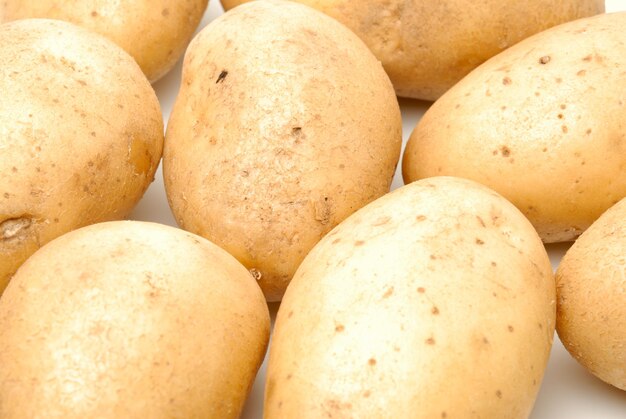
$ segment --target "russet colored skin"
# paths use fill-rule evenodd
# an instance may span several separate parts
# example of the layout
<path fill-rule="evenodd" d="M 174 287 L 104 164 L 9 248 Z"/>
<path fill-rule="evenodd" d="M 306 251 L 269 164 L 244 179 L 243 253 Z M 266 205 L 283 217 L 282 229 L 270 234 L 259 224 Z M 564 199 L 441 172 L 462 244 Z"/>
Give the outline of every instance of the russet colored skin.
<path fill-rule="evenodd" d="M 127 216 L 152 181 L 162 153 L 163 137 L 163 122 L 157 97 L 136 63 L 123 50 L 102 37 L 65 22 L 34 19 L 8 23 L 0 26 L 0 172 L 0 292 L 5 288 L 11 276 L 26 258 L 45 243 L 75 228 L 103 221 L 122 219 Z"/>
<path fill-rule="evenodd" d="M 21 267 L 0 301 L 0 418 L 11 419 L 43 417 L 68 419 L 101 418 L 165 419 L 174 417 L 219 419 L 238 418 L 264 356 L 269 336 L 269 312 L 262 293 L 246 269 L 226 252 L 202 238 L 174 228 L 151 223 L 113 222 L 94 225 L 71 232 L 44 246 Z"/>
<path fill-rule="evenodd" d="M 626 392 L 626 202 L 625 197 L 600 217 L 571 247 L 562 260 L 556 274 L 558 303 L 557 318 L 557 330 L 564 345 L 576 360 L 600 379 Z"/>
<path fill-rule="evenodd" d="M 382 63 L 394 85 L 398 95 L 428 100 L 435 100 L 472 70 L 486 60 L 527 37 L 558 24 L 604 12 L 604 0 L 567 0 L 555 2 L 551 0 L 510 1 L 492 0 L 473 2 L 465 0 L 445 0 L 441 1 L 421 0 L 295 0 L 324 12 L 347 26 L 363 40 Z M 221 0 L 226 10 L 246 2 L 241 0 Z"/>
<path fill-rule="evenodd" d="M 371 203 L 341 223 L 313 248 L 298 270 L 279 308 L 271 344 L 265 395 L 265 419 L 340 417 L 369 418 L 528 418 L 539 389 L 552 344 L 555 320 L 555 286 L 551 266 L 543 245 L 532 226 L 514 206 L 484 186 L 463 179 L 438 177 L 407 185 Z"/>
<path fill-rule="evenodd" d="M 469 178 L 492 188 L 516 205 L 535 226 L 544 242 L 566 241 L 575 239 L 605 211 L 626 195 L 626 94 L 626 43 L 624 39 L 626 13 L 613 13 L 584 19 L 562 25 L 525 40 L 488 61 L 452 88 L 428 110 L 411 135 L 403 157 L 403 174 L 405 183 L 437 175 L 447 175 Z"/>
<path fill-rule="evenodd" d="M 182 85 L 169 123 L 164 154 L 164 177 L 169 202 L 177 221 L 182 228 L 208 238 L 235 255 L 257 278 L 268 300 L 279 301 L 297 267 L 311 248 L 340 221 L 367 203 L 388 192 L 399 156 L 401 143 L 401 121 L 399 108 L 391 83 L 378 62 L 357 37 L 335 21 L 316 11 L 293 2 L 261 1 L 244 5 L 222 16 L 205 28 L 191 44 L 185 58 Z"/>
<path fill-rule="evenodd" d="M 208 4 L 208 0 L 29 0 L 5 0 L 0 3 L 0 23 L 25 18 L 44 18 L 68 21 L 100 34 L 115 42 L 136 60 L 150 81 L 154 82 L 163 76 L 172 68 L 184 51 L 201 19 Z"/>

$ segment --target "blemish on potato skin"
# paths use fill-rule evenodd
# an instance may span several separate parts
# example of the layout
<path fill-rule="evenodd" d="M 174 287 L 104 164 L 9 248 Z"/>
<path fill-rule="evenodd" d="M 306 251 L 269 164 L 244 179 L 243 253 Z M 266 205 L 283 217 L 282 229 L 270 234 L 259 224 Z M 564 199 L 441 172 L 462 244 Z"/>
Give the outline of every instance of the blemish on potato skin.
<path fill-rule="evenodd" d="M 416 217 L 416 221 L 421 222 L 426 220 L 428 218 L 424 215 L 419 215 L 417 216 Z"/>
<path fill-rule="evenodd" d="M 365 241 L 359 240 L 358 240 L 354 242 L 354 246 L 357 247 L 361 246 L 365 244 Z"/>
<path fill-rule="evenodd" d="M 566 134 L 568 133 L 568 127 L 565 125 L 564 124 L 561 128 L 562 132 Z"/>
<path fill-rule="evenodd" d="M 497 390 L 495 394 L 496 394 L 496 395 L 500 400 L 502 397 L 502 392 L 499 390 Z"/>
<path fill-rule="evenodd" d="M 165 17 L 169 16 L 170 13 L 168 8 L 164 8 L 161 13 L 163 17 Z"/>
<path fill-rule="evenodd" d="M 218 77 L 216 81 L 216 84 L 218 84 L 224 81 L 224 80 L 227 76 L 228 75 L 228 71 L 226 70 L 222 70 Z"/>
<path fill-rule="evenodd" d="M 340 333 L 344 331 L 345 330 L 345 326 L 340 324 L 335 327 L 335 332 Z"/>
<path fill-rule="evenodd" d="M 550 62 L 551 61 L 551 57 L 549 56 L 544 56 L 540 58 L 539 61 L 540 64 L 544 65 Z"/>
<path fill-rule="evenodd" d="M 476 238 L 475 241 L 476 244 L 479 245 L 484 245 L 485 242 L 479 238 Z"/>
<path fill-rule="evenodd" d="M 371 391 L 370 390 L 366 390 L 363 394 L 364 399 L 365 398 L 369 398 L 371 394 Z"/>
<path fill-rule="evenodd" d="M 512 83 L 512 82 L 511 78 L 507 77 L 504 77 L 502 80 L 502 84 L 506 86 L 507 85 L 513 84 Z"/>
<path fill-rule="evenodd" d="M 377 363 L 376 359 L 372 358 L 371 357 L 368 361 L 368 365 L 373 367 L 373 365 L 374 367 Z"/>
<path fill-rule="evenodd" d="M 436 343 L 435 339 L 432 337 L 428 337 L 430 338 L 426 339 L 425 343 L 428 345 L 435 345 Z"/>
<path fill-rule="evenodd" d="M 579 71 L 575 74 L 578 76 L 585 76 L 586 74 L 586 69 L 585 71 L 584 69 Z"/>
<path fill-rule="evenodd" d="M 502 146 L 500 149 L 500 151 L 503 157 L 507 157 L 511 154 L 511 150 L 506 146 Z"/>
<path fill-rule="evenodd" d="M 336 244 L 340 242 L 341 240 L 341 238 L 337 238 L 335 239 L 330 243 L 332 244 Z"/>
<path fill-rule="evenodd" d="M 288 316 L 286 317 L 290 318 L 292 317 L 294 313 L 292 309 L 288 314 Z"/>
<path fill-rule="evenodd" d="M 392 286 L 383 294 L 382 298 L 385 299 L 389 298 L 394 292 L 394 287 Z"/>
<path fill-rule="evenodd" d="M 417 290 L 418 293 L 425 293 L 425 288 L 422 287 L 418 287 Z"/>
<path fill-rule="evenodd" d="M 509 332 L 513 333 L 514 331 L 514 327 L 512 325 L 508 325 L 507 329 L 508 329 Z"/>
<path fill-rule="evenodd" d="M 437 306 L 433 306 L 432 310 L 431 308 L 431 313 L 434 315 L 439 315 L 440 313 L 440 312 Z"/>

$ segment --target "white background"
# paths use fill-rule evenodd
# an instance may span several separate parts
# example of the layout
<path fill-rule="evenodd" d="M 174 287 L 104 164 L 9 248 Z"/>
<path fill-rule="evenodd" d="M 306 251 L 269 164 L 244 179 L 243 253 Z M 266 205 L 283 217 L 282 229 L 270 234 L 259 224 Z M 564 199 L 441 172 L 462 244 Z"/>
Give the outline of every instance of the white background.
<path fill-rule="evenodd" d="M 561 419 L 626 419 L 626 393 L 604 383 L 588 373 L 571 358 L 555 335 L 555 342 L 544 380 L 531 418 L 536 419 L 556 418 Z M 171 225 L 176 225 L 167 203 L 160 168 L 155 181 L 151 186 L 131 217 L 132 219 L 158 222 Z M 161 104 L 164 120 L 166 124 L 180 84 L 181 65 L 180 61 L 172 72 L 154 85 Z M 405 143 L 419 119 L 431 103 L 414 100 L 400 99 L 403 119 L 403 137 Z M 264 363 L 257 378 L 241 418 L 250 419 L 261 418 L 266 364 Z M 210 4 L 201 24 L 200 29 L 223 13 L 219 0 L 210 0 Z M 568 245 L 561 244 L 548 246 L 550 257 L 555 268 Z M 626 0 L 610 0 L 605 3 L 607 11 L 626 10 Z M 403 185 L 402 179 L 398 170 L 394 179 L 392 189 Z M 272 304 L 270 307 L 273 320 L 277 309 L 277 304 Z M 488 364 L 476 367 L 489 368 Z M 623 34 L 626 38 L 626 27 Z"/>

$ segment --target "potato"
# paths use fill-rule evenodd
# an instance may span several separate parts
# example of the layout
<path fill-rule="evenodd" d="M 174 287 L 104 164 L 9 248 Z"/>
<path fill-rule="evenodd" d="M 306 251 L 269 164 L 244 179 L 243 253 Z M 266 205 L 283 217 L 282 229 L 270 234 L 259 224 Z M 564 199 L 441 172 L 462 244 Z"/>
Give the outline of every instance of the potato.
<path fill-rule="evenodd" d="M 405 183 L 440 174 L 469 178 L 493 188 L 515 204 L 531 221 L 545 242 L 573 240 L 607 209 L 626 195 L 626 52 L 624 33 L 626 26 L 626 13 L 614 13 L 571 22 L 529 38 L 490 60 L 470 74 L 431 107 L 412 133 L 403 158 L 403 171 Z"/>
<path fill-rule="evenodd" d="M 163 124 L 158 101 L 153 90 L 135 62 L 123 50 L 100 36 L 65 22 L 46 20 L 25 20 L 0 25 L 0 169 L 0 293 L 21 263 L 40 246 L 68 231 L 95 222 L 125 218 L 152 181 L 161 156 L 163 139 Z"/>
<path fill-rule="evenodd" d="M 551 0 L 509 1 L 493 0 L 481 1 L 453 0 L 433 1 L 419 0 L 405 1 L 357 0 L 296 0 L 326 13 L 349 27 L 364 41 L 383 64 L 393 83 L 398 95 L 427 100 L 435 100 L 472 70 L 484 61 L 523 39 L 541 31 L 564 22 L 604 12 L 604 0 L 568 0 L 555 2 Z M 228 9 L 244 2 L 240 0 L 221 0 L 224 7 Z"/>
<path fill-rule="evenodd" d="M 279 309 L 271 345 L 265 396 L 265 418 L 310 418 L 333 417 L 375 418 L 525 418 L 529 415 L 543 376 L 553 339 L 555 316 L 555 285 L 548 256 L 532 226 L 513 205 L 495 193 L 471 181 L 444 177 L 427 179 L 404 187 L 375 201 L 345 220 L 316 245 L 297 271 Z"/>
<path fill-rule="evenodd" d="M 285 1 L 259 1 L 244 5 L 213 21 L 191 44 L 185 58 L 182 83 L 168 127 L 164 155 L 164 178 L 169 202 L 179 226 L 213 241 L 237 257 L 257 278 L 268 300 L 279 300 L 297 267 L 308 252 L 330 229 L 354 211 L 387 192 L 399 157 L 401 142 L 401 121 L 398 103 L 391 85 L 381 66 L 358 38 L 339 23 L 308 7 Z"/>
<path fill-rule="evenodd" d="M 0 23 L 17 19 L 32 18 L 47 18 L 68 21 L 105 36 L 119 45 L 136 60 L 150 81 L 156 81 L 164 75 L 172 68 L 184 51 L 201 19 L 207 6 L 208 0 L 129 0 L 121 1 L 99 0 L 39 0 L 35 1 L 13 0 L 5 0 L 0 3 Z"/>
<path fill-rule="evenodd" d="M 263 358 L 269 335 L 269 313 L 260 289 L 245 268 L 227 253 L 208 241 L 177 229 L 150 223 L 122 221 L 98 224 L 69 233 L 43 247 L 19 269 L 0 301 L 0 418 L 36 418 L 237 418 Z"/>
<path fill-rule="evenodd" d="M 626 197 L 602 215 L 574 244 L 568 251 L 560 263 L 556 276 L 558 302 L 557 307 L 557 331 L 565 347 L 575 359 L 592 373 L 604 381 L 626 391 Z"/>

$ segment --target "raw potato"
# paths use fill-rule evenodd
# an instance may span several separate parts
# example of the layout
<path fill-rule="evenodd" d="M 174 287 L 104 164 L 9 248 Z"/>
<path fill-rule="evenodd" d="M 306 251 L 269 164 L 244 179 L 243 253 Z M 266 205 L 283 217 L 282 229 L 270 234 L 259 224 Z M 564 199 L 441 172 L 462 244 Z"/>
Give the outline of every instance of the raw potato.
<path fill-rule="evenodd" d="M 626 41 L 624 37 L 626 13 L 614 13 L 571 22 L 529 38 L 485 63 L 454 87 L 428 110 L 410 137 L 403 159 L 403 175 L 406 183 L 431 176 L 448 175 L 469 178 L 493 188 L 515 204 L 531 221 L 545 242 L 573 240 L 607 209 L 626 195 Z"/>
<path fill-rule="evenodd" d="M 204 239 L 171 227 L 139 222 L 112 222 L 87 227 L 67 234 L 42 248 L 20 268 L 0 301 L 0 416 L 4 419 L 45 418 L 238 418 L 244 402 L 264 355 L 269 335 L 269 313 L 260 289 L 245 268 L 226 252 Z"/>
<path fill-rule="evenodd" d="M 575 358 L 592 373 L 604 381 L 626 391 L 626 197 L 601 216 L 573 245 L 562 260 L 556 275 L 558 303 L 557 308 L 557 330 L 564 345 Z"/>
<path fill-rule="evenodd" d="M 304 256 L 329 230 L 354 211 L 387 192 L 399 157 L 401 142 L 401 121 L 398 103 L 388 78 L 375 58 L 355 35 L 334 20 L 308 7 L 285 1 L 259 1 L 244 5 L 218 18 L 205 28 L 191 44 L 185 57 L 182 85 L 169 123 L 164 153 L 164 177 L 169 202 L 178 223 L 183 228 L 208 238 L 237 257 L 256 276 L 269 302 L 280 300 L 287 285 Z"/>
<path fill-rule="evenodd" d="M 383 64 L 393 83 L 398 95 L 428 100 L 435 100 L 477 66 L 515 43 L 536 33 L 561 23 L 604 12 L 604 0 L 566 0 L 557 2 L 549 0 L 510 1 L 494 0 L 478 1 L 458 0 L 385 0 L 295 0 L 324 12 L 349 27 L 364 41 Z M 221 0 L 227 10 L 245 1 L 240 0 Z"/>
<path fill-rule="evenodd" d="M 183 53 L 202 17 L 207 6 L 208 0 L 126 0 L 122 1 L 100 0 L 5 0 L 0 3 L 0 23 L 18 19 L 31 18 L 46 18 L 68 21 L 105 36 L 119 45 L 136 60 L 149 80 L 153 82 L 165 75 L 174 65 Z"/>
<path fill-rule="evenodd" d="M 432 178 L 406 186 L 368 205 L 340 224 L 313 249 L 296 273 L 280 306 L 271 344 L 265 398 L 265 419 L 337 417 L 374 418 L 527 418 L 541 383 L 553 339 L 555 316 L 555 285 L 548 256 L 532 226 L 512 204 L 490 190 L 473 182 L 454 178 Z"/>
<path fill-rule="evenodd" d="M 150 85 L 135 62 L 123 50 L 100 36 L 65 22 L 46 20 L 26 20 L 0 25 L 0 151 L 0 294 L 20 264 L 43 244 L 75 228 L 102 221 L 125 218 L 152 181 L 161 156 L 163 140 L 163 124 L 158 100 Z"/>

